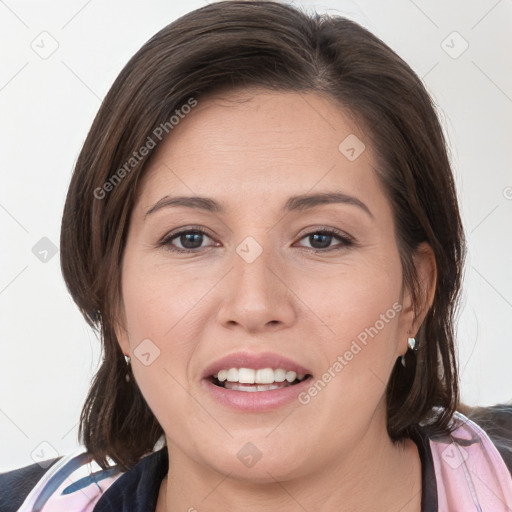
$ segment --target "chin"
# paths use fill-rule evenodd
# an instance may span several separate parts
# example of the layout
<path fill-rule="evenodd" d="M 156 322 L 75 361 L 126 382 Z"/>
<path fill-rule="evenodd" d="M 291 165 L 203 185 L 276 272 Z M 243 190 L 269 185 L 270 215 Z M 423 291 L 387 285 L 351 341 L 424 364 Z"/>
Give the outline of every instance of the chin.
<path fill-rule="evenodd" d="M 234 451 L 228 450 L 222 452 L 219 457 L 212 460 L 203 461 L 215 470 L 236 481 L 258 484 L 276 483 L 274 481 L 287 481 L 302 476 L 311 471 L 311 466 L 306 459 L 298 459 L 296 449 L 291 449 L 284 451 L 268 446 L 260 450 L 256 447 L 256 443 L 246 442 Z"/>

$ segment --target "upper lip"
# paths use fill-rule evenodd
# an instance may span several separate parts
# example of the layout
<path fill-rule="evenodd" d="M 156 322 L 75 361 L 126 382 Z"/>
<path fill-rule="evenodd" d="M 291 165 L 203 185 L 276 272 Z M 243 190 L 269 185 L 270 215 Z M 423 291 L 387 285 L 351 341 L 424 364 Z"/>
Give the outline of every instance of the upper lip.
<path fill-rule="evenodd" d="M 223 357 L 215 361 L 206 367 L 202 374 L 202 378 L 207 378 L 217 374 L 219 370 L 234 368 L 249 368 L 256 369 L 271 368 L 276 369 L 281 368 L 288 371 L 293 371 L 301 375 L 312 374 L 309 370 L 294 361 L 283 355 L 269 352 L 253 353 L 247 351 L 234 353 Z"/>

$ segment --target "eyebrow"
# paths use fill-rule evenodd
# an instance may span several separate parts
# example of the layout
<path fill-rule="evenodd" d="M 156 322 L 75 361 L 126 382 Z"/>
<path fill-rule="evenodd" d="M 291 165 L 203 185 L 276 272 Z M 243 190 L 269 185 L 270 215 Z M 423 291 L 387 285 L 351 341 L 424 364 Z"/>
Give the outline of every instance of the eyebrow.
<path fill-rule="evenodd" d="M 303 194 L 289 197 L 282 209 L 283 212 L 302 211 L 314 208 L 321 205 L 341 203 L 351 205 L 358 207 L 364 211 L 373 219 L 374 217 L 367 205 L 357 198 L 340 192 L 324 192 L 322 193 Z M 207 197 L 191 196 L 184 196 L 174 197 L 164 196 L 146 212 L 145 218 L 159 210 L 170 207 L 184 207 L 193 208 L 215 213 L 221 213 L 225 211 L 225 206 L 211 198 Z"/>

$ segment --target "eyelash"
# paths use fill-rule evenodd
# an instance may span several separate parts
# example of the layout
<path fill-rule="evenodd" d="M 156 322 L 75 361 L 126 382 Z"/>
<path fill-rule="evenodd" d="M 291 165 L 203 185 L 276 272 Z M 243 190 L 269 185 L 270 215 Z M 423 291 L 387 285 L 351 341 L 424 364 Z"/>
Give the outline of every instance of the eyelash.
<path fill-rule="evenodd" d="M 322 249 L 318 249 L 302 246 L 302 248 L 307 250 L 308 252 L 321 253 L 329 252 L 335 250 L 339 250 L 356 245 L 355 240 L 351 237 L 344 233 L 330 228 L 321 228 L 302 235 L 300 240 L 314 234 L 318 234 L 332 236 L 338 239 L 341 243 L 332 247 Z M 212 238 L 205 230 L 198 228 L 188 228 L 188 229 L 173 233 L 171 233 L 164 237 L 161 242 L 158 243 L 158 247 L 164 247 L 171 252 L 182 253 L 197 253 L 206 248 L 187 249 L 183 249 L 173 246 L 171 242 L 182 235 L 191 233 L 205 235 L 212 239 Z"/>

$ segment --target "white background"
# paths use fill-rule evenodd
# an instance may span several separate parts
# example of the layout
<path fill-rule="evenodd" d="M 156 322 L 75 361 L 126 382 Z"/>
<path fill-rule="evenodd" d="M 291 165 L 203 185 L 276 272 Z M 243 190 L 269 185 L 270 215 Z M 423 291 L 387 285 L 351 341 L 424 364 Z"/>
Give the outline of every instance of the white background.
<path fill-rule="evenodd" d="M 99 342 L 86 325 L 67 292 L 60 273 L 58 253 L 42 263 L 31 250 L 45 236 L 58 248 L 62 209 L 73 165 L 102 98 L 126 62 L 147 39 L 183 13 L 205 5 L 205 1 L 191 1 L 184 5 L 167 0 L 142 2 L 128 1 L 66 0 L 42 2 L 8 0 L 0 3 L 0 151 L 1 159 L 0 214 L 1 244 L 0 259 L 0 472 L 77 449 L 77 427 L 81 407 L 100 356 Z M 439 106 L 450 144 L 469 248 L 465 279 L 464 306 L 457 329 L 463 400 L 470 404 L 488 405 L 512 400 L 512 265 L 512 144 L 512 68 L 509 56 L 512 45 L 512 2 L 508 0 L 452 1 L 368 0 L 357 2 L 336 1 L 301 4 L 308 8 L 345 15 L 363 24 L 393 48 L 420 75 Z M 33 50 L 48 51 L 58 44 L 56 51 L 44 60 Z M 453 59 L 465 46 L 470 45 L 464 53 Z"/>

